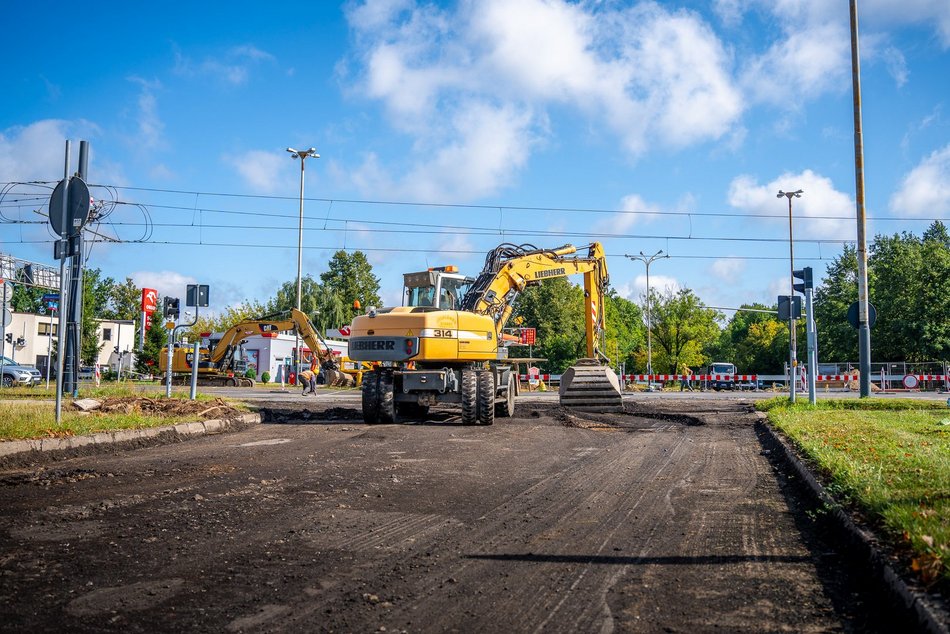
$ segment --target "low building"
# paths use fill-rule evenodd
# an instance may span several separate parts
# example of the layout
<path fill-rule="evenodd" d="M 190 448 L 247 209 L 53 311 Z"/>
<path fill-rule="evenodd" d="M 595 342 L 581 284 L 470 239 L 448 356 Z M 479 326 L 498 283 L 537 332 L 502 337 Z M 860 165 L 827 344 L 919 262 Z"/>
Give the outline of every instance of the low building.
<path fill-rule="evenodd" d="M 12 344 L 3 339 L 3 354 L 22 364 L 34 366 L 46 376 L 47 363 L 58 336 L 58 318 L 50 315 L 40 315 L 32 313 L 13 312 L 12 320 L 4 332 L 12 338 Z M 98 343 L 100 347 L 96 362 L 102 367 L 108 367 L 114 371 L 118 369 L 120 359 L 124 370 L 133 365 L 136 346 L 136 322 L 132 320 L 99 320 L 97 330 Z"/>

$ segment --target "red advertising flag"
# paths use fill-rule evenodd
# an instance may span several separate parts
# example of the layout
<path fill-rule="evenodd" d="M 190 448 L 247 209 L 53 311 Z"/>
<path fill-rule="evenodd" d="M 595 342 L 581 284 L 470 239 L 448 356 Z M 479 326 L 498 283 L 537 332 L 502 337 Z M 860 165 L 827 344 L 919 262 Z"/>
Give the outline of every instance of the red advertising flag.
<path fill-rule="evenodd" d="M 158 295 L 156 289 L 143 288 L 142 293 L 141 310 L 149 314 L 153 313 L 157 308 L 157 299 Z"/>

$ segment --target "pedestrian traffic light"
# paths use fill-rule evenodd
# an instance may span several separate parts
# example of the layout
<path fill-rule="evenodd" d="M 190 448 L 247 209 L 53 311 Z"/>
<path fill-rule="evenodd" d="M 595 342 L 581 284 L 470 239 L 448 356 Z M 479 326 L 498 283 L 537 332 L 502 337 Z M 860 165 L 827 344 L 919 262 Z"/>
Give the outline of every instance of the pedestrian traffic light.
<path fill-rule="evenodd" d="M 179 298 L 164 297 L 163 300 L 163 317 L 170 319 L 177 319 L 179 316 Z"/>
<path fill-rule="evenodd" d="M 793 270 L 793 278 L 802 280 L 802 283 L 793 283 L 793 290 L 804 293 L 806 289 L 813 289 L 813 272 L 811 267 L 805 267 L 800 270 Z"/>

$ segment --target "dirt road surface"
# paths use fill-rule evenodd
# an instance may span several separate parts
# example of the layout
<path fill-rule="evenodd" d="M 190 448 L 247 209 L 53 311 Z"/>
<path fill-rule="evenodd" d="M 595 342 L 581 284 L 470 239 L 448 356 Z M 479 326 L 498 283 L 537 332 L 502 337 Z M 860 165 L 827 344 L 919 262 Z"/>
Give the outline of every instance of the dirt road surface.
<path fill-rule="evenodd" d="M 874 610 L 879 601 L 824 536 L 822 514 L 804 503 L 796 482 L 760 442 L 750 406 L 740 401 L 693 400 L 689 404 L 629 403 L 626 415 L 572 415 L 552 404 L 523 403 L 514 419 L 499 419 L 493 427 L 461 426 L 453 411 L 435 411 L 427 424 L 365 426 L 355 408 L 317 399 L 272 404 L 268 422 L 234 433 L 103 456 L 79 458 L 0 473 L 0 627 L 8 631 L 443 632 L 765 632 L 908 631 Z"/>

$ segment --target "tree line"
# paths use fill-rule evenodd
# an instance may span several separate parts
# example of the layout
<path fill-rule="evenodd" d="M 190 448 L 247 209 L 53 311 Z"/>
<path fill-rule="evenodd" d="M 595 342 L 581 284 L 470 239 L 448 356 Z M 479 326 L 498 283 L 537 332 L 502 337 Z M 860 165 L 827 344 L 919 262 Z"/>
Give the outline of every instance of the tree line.
<path fill-rule="evenodd" d="M 941 361 L 950 359 L 950 236 L 945 225 L 937 220 L 920 237 L 908 232 L 876 236 L 868 249 L 869 298 L 877 310 L 877 321 L 871 332 L 873 361 Z M 693 290 L 650 289 L 652 366 L 655 373 L 677 373 L 688 367 L 696 371 L 714 361 L 734 362 L 741 373 L 780 373 L 788 356 L 789 336 L 787 322 L 778 320 L 776 304 L 745 303 L 729 320 L 721 311 L 706 307 Z M 537 365 L 547 372 L 560 373 L 585 354 L 582 288 L 561 277 L 528 288 L 519 296 L 510 325 L 536 328 L 536 340 L 532 349 L 514 349 L 510 356 L 547 359 Z M 363 252 L 336 251 L 318 280 L 307 274 L 302 280 L 301 307 L 321 332 L 349 324 L 362 309 L 354 306 L 356 300 L 364 307 L 380 304 L 380 282 Z M 846 321 L 847 308 L 857 299 L 857 260 L 855 246 L 847 246 L 827 267 L 823 282 L 815 289 L 815 313 L 820 361 L 843 362 L 857 360 L 857 333 Z M 82 362 L 93 363 L 99 351 L 96 319 L 138 320 L 141 291 L 129 277 L 122 282 L 103 276 L 99 269 L 88 269 L 84 277 L 82 340 Z M 624 298 L 611 288 L 605 298 L 607 326 L 602 349 L 617 370 L 623 365 L 628 373 L 644 373 L 647 367 L 648 344 L 644 294 L 639 304 Z M 240 321 L 276 315 L 296 307 L 296 279 L 284 282 L 266 302 L 248 301 L 202 317 L 186 332 L 191 341 L 202 333 L 224 331 Z M 147 372 L 165 344 L 166 331 L 161 327 L 161 312 L 154 314 L 142 354 L 137 357 L 139 371 Z M 38 312 L 43 289 L 17 286 L 12 301 L 15 311 Z M 806 358 L 805 320 L 798 320 L 799 359 Z"/>

